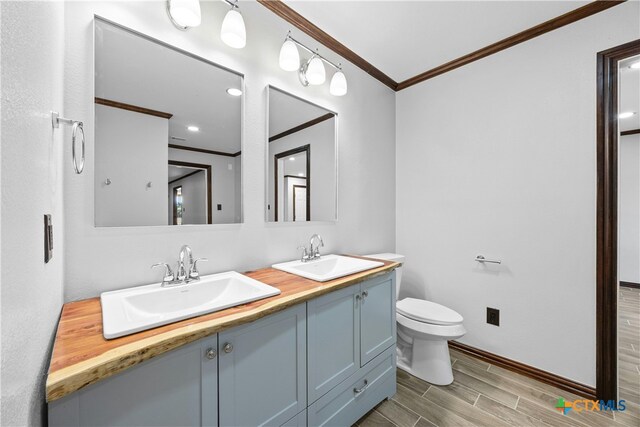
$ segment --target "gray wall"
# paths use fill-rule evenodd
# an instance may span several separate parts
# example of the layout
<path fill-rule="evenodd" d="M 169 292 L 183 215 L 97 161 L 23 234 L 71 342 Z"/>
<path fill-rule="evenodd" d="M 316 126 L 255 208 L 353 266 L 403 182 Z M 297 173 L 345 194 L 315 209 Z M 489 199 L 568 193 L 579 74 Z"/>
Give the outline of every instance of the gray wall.
<path fill-rule="evenodd" d="M 96 122 L 95 135 L 98 142 L 95 146 L 95 153 L 99 161 L 96 167 L 94 187 L 95 196 L 95 226 L 122 226 L 167 225 L 166 205 L 167 195 L 167 150 L 168 128 L 169 124 L 167 119 L 107 106 L 95 104 Z M 111 180 L 111 185 L 104 184 L 107 178 Z M 151 181 L 151 187 L 146 186 Z"/>
<path fill-rule="evenodd" d="M 468 332 L 461 342 L 594 386 L 595 382 L 595 242 L 596 177 L 595 126 L 596 52 L 640 38 L 639 3 L 628 2 L 402 91 L 397 94 L 397 251 L 407 256 L 401 294 L 425 298 L 449 306 L 463 315 Z M 486 325 L 486 306 L 501 309 L 501 327 Z M 503 259 L 503 265 L 482 267 L 473 260 L 477 254 Z"/>
<path fill-rule="evenodd" d="M 64 41 L 63 36 L 63 4 L 59 2 L 0 2 L 1 27 L 1 107 L 2 111 L 0 173 L 2 195 L 0 250 L 2 254 L 2 267 L 0 275 L 2 283 L 1 322 L 1 390 L 0 423 L 4 426 L 41 425 L 44 408 L 44 383 L 49 361 L 49 352 L 63 300 L 64 231 L 63 212 L 63 175 L 72 169 L 70 155 L 70 130 L 63 128 L 52 131 L 50 109 L 64 113 L 62 98 Z M 44 213 L 53 214 L 54 234 L 54 258 L 46 265 L 43 260 L 43 217 Z"/>
<path fill-rule="evenodd" d="M 87 131 L 88 159 L 85 175 L 74 176 L 70 168 L 65 168 L 65 211 L 68 227 L 65 237 L 67 248 L 65 283 L 65 301 L 95 296 L 101 291 L 139 285 L 159 280 L 159 272 L 150 270 L 148 265 L 159 261 L 174 262 L 181 244 L 191 244 L 196 256 L 210 258 L 210 262 L 202 265 L 203 274 L 231 270 L 244 271 L 299 257 L 297 246 L 307 242 L 310 235 L 317 232 L 324 236 L 325 253 L 367 253 L 393 249 L 395 241 L 395 118 L 395 95 L 392 91 L 359 69 L 347 63 L 344 68 L 349 81 L 349 94 L 341 98 L 330 96 L 328 83 L 319 87 L 302 88 L 295 73 L 285 72 L 278 67 L 279 48 L 290 26 L 256 2 L 245 2 L 241 5 L 248 33 L 247 48 L 240 50 L 230 49 L 212 33 L 212 26 L 219 25 L 228 9 L 222 2 L 202 2 L 203 25 L 185 32 L 177 31 L 167 19 L 164 2 L 77 2 L 66 9 L 66 38 L 69 55 L 65 68 L 65 112 L 84 120 Z M 230 225 L 170 227 L 137 227 L 97 229 L 93 225 L 93 110 L 93 63 L 86 58 L 92 58 L 92 22 L 94 13 L 165 41 L 245 74 L 245 90 L 242 159 L 242 170 L 244 223 Z M 339 219 L 337 223 L 287 224 L 265 224 L 266 169 L 266 84 L 271 84 L 338 112 L 340 116 L 339 137 L 340 174 L 348 176 L 339 187 Z M 296 31 L 297 36 L 305 43 L 317 47 L 332 60 L 339 61 L 338 56 Z"/>

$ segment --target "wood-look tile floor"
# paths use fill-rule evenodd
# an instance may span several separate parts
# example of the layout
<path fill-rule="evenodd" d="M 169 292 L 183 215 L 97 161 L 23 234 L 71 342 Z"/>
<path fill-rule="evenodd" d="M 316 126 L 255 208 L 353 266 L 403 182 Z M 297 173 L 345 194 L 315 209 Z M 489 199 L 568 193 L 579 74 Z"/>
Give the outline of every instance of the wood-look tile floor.
<path fill-rule="evenodd" d="M 451 352 L 454 381 L 451 385 L 442 387 L 429 384 L 400 370 L 397 373 L 397 394 L 391 399 L 383 402 L 356 423 L 360 427 L 380 426 L 385 427 L 476 426 L 573 426 L 584 427 L 617 426 L 640 427 L 640 290 L 621 287 L 620 296 L 620 398 L 626 400 L 627 409 L 622 412 L 580 412 L 572 411 L 563 416 L 555 407 L 558 398 L 562 396 L 566 400 L 583 399 L 581 397 L 479 360 L 453 350 Z"/>

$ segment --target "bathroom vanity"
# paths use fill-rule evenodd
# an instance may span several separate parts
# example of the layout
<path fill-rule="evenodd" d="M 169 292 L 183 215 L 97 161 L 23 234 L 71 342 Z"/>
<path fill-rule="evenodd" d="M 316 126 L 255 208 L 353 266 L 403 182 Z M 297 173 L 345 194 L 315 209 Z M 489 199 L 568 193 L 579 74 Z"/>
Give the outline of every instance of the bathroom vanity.
<path fill-rule="evenodd" d="M 380 267 L 321 283 L 270 268 L 246 273 L 250 277 L 280 289 L 281 293 L 276 296 L 112 340 L 103 339 L 100 303 L 98 298 L 69 303 L 64 306 L 54 345 L 46 391 L 50 426 L 133 426 L 197 426 L 201 425 L 240 426 L 276 425 L 298 426 L 315 425 L 351 425 L 381 401 L 396 394 L 395 356 L 396 327 L 395 312 L 395 268 L 401 264 L 386 262 Z"/>

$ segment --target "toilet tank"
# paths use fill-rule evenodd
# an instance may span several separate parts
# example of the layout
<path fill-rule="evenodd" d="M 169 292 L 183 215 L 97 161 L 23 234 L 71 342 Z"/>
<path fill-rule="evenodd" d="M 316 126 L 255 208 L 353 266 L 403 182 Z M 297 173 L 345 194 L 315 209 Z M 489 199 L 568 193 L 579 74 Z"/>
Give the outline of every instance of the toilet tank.
<path fill-rule="evenodd" d="M 363 255 L 366 257 L 378 259 L 388 261 L 392 261 L 401 263 L 405 263 L 405 256 L 403 255 L 392 253 L 379 253 L 377 254 Z M 398 296 L 401 284 L 403 266 L 396 268 L 396 299 Z"/>

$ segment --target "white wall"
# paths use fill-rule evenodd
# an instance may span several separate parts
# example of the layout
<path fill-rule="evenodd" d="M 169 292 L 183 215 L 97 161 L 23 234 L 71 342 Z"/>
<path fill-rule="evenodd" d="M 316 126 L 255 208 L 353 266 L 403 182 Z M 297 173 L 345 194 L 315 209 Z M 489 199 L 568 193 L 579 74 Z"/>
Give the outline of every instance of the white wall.
<path fill-rule="evenodd" d="M 620 136 L 619 143 L 619 267 L 619 280 L 640 284 L 640 134 Z"/>
<path fill-rule="evenodd" d="M 241 167 L 241 163 L 236 164 L 234 157 L 216 155 L 171 148 L 169 150 L 169 159 L 194 163 L 205 164 L 211 165 L 212 205 L 213 211 L 212 220 L 214 224 L 226 224 L 240 222 L 241 218 L 240 206 L 236 202 L 237 193 L 236 186 L 240 184 L 235 167 Z M 222 204 L 222 211 L 217 211 L 217 204 Z"/>
<path fill-rule="evenodd" d="M 168 185 L 168 190 L 169 224 L 173 224 L 173 189 L 176 187 L 181 187 L 183 209 L 182 224 L 207 224 L 208 217 L 207 212 L 208 208 L 206 203 L 207 197 L 206 179 L 208 178 L 206 170 L 202 170 L 198 173 L 193 175 L 189 175 Z"/>
<path fill-rule="evenodd" d="M 273 221 L 275 214 L 273 197 L 275 197 L 273 184 L 274 176 L 273 172 L 275 155 L 291 149 L 309 144 L 311 156 L 311 193 L 311 220 L 330 220 L 335 218 L 336 207 L 335 202 L 336 177 L 335 170 L 335 134 L 336 118 L 317 124 L 269 143 L 269 192 L 270 204 L 272 208 L 269 212 L 269 219 Z M 282 198 L 277 207 L 282 210 Z M 282 193 L 279 186 L 280 195 Z"/>
<path fill-rule="evenodd" d="M 292 27 L 255 2 L 242 2 L 241 6 L 247 29 L 247 47 L 240 51 L 225 46 L 216 35 L 228 7 L 221 2 L 202 2 L 203 26 L 184 32 L 176 30 L 166 17 L 165 2 L 76 2 L 66 10 L 67 61 L 65 68 L 65 112 L 84 120 L 87 137 L 88 155 L 85 174 L 76 176 L 66 167 L 65 200 L 67 259 L 65 281 L 65 297 L 66 301 L 95 296 L 101 291 L 142 284 L 160 279 L 159 272 L 148 269 L 153 262 L 175 262 L 181 244 L 190 244 L 198 257 L 207 257 L 212 261 L 202 265 L 202 273 L 231 270 L 244 271 L 299 257 L 297 246 L 307 242 L 312 233 L 320 233 L 324 239 L 326 253 L 369 253 L 394 248 L 395 222 L 394 196 L 395 190 L 395 96 L 392 91 L 356 67 L 342 60 L 349 83 L 349 94 L 341 98 L 330 96 L 328 83 L 319 87 L 302 88 L 295 73 L 282 71 L 278 65 L 278 57 L 283 38 Z M 242 169 L 244 224 L 230 225 L 169 227 L 94 228 L 93 186 L 94 158 L 93 140 L 94 120 L 92 50 L 94 13 L 195 53 L 245 75 Z M 339 137 L 340 173 L 348 174 L 350 180 L 341 182 L 339 190 L 339 218 L 336 223 L 288 224 L 265 224 L 266 87 L 268 83 L 338 112 L 340 116 Z M 339 57 L 294 29 L 294 35 L 337 62 Z"/>
<path fill-rule="evenodd" d="M 1 177 L 2 185 L 1 218 L 2 287 L 1 318 L 1 375 L 2 391 L 0 424 L 8 426 L 40 425 L 43 419 L 45 374 L 48 368 L 50 347 L 63 301 L 64 231 L 63 224 L 63 169 L 72 170 L 70 155 L 70 133 L 68 129 L 52 130 L 50 109 L 65 113 L 62 103 L 64 24 L 63 4 L 58 2 L 1 2 L 1 107 L 2 111 L 1 140 Z M 52 214 L 54 227 L 54 256 L 48 264 L 43 263 L 43 216 L 47 213 Z"/>
<path fill-rule="evenodd" d="M 96 177 L 94 185 L 96 213 L 95 220 L 96 226 L 119 226 L 166 225 L 168 220 L 166 215 L 168 154 L 167 143 L 169 132 L 169 124 L 167 119 L 102 105 L 96 105 L 95 152 L 99 161 L 96 166 Z M 112 182 L 108 185 L 104 183 L 107 177 Z M 151 181 L 151 187 L 146 186 Z"/>
<path fill-rule="evenodd" d="M 640 38 L 639 2 L 628 2 L 397 93 L 396 136 L 397 251 L 407 256 L 401 296 L 411 295 L 426 298 L 453 308 L 464 316 L 467 335 L 459 341 L 590 385 L 595 385 L 595 182 L 596 52 Z M 501 309 L 501 327 L 486 324 L 486 306 Z M 503 259 L 503 264 L 484 267 L 473 261 L 477 254 Z"/>

